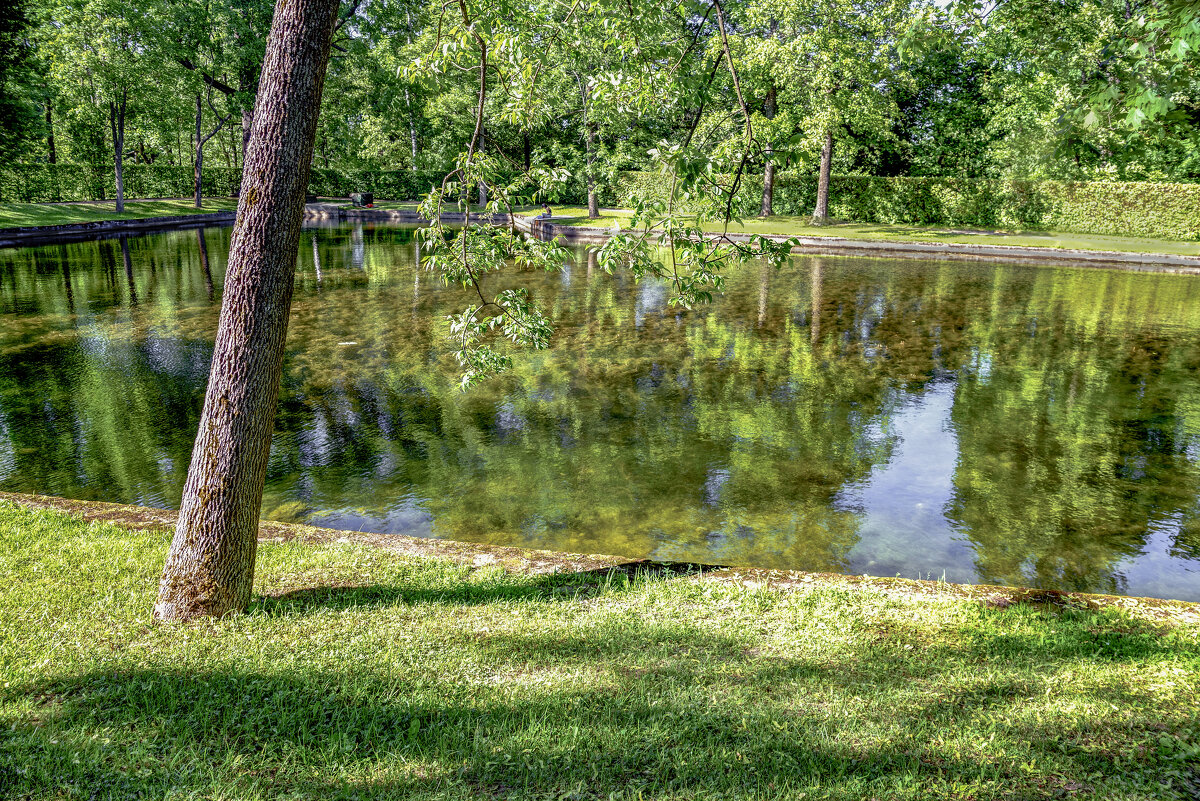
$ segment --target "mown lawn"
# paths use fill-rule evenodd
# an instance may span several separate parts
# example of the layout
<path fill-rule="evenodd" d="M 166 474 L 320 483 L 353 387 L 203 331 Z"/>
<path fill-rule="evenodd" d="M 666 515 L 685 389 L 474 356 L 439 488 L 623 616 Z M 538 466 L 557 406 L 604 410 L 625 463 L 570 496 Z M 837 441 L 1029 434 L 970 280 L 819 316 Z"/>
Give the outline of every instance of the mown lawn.
<path fill-rule="evenodd" d="M 906 242 L 935 242 L 992 245 L 1006 245 L 1161 254 L 1200 255 L 1200 242 L 1176 241 L 1056 232 L 1028 231 L 976 231 L 945 226 L 937 227 L 841 222 L 820 226 L 811 225 L 808 217 L 776 216 L 767 218 L 746 218 L 740 223 L 731 223 L 728 230 L 734 233 L 778 234 L 788 236 L 822 236 Z M 600 219 L 588 220 L 586 207 L 552 207 L 554 224 L 610 228 L 616 223 L 627 227 L 632 213 L 624 210 L 602 209 Z M 722 230 L 722 225 L 711 223 L 704 226 L 707 230 Z M 538 210 L 530 206 L 524 213 L 534 216 Z"/>
<path fill-rule="evenodd" d="M 1147 622 L 1123 612 L 1013 606 L 998 608 L 942 595 L 920 598 L 888 591 L 828 586 L 783 592 L 665 571 L 528 576 L 409 558 L 363 545 L 262 544 L 256 598 L 249 614 L 188 626 L 154 625 L 149 615 L 169 534 L 138 533 L 0 502 L 0 797 L 22 799 L 206 798 L 624 799 L 1189 799 L 1200 793 L 1200 626 Z"/>
<path fill-rule="evenodd" d="M 136 201 L 126 202 L 124 214 L 116 214 L 114 202 L 99 202 L 60 204 L 23 203 L 0 203 L 0 228 L 7 228 L 93 222 L 109 220 L 140 219 L 153 217 L 207 213 L 236 210 L 237 198 L 204 198 L 202 202 L 203 208 L 195 209 L 192 199 L 171 199 Z"/>

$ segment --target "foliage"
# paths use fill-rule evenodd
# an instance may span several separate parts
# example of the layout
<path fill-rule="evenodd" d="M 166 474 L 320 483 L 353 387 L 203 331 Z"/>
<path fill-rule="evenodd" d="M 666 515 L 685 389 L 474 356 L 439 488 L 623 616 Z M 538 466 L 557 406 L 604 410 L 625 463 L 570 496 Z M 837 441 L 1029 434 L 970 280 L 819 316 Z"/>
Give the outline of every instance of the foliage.
<path fill-rule="evenodd" d="M 0 202 L 56 202 L 102 200 L 114 198 L 113 174 L 110 166 L 67 164 L 15 164 L 0 168 Z M 190 166 L 130 164 L 123 169 L 126 197 L 145 198 L 167 198 L 188 196 L 192 190 L 193 172 Z M 205 167 L 204 172 L 205 194 L 215 196 L 235 195 L 240 184 L 240 170 L 218 167 Z"/>
<path fill-rule="evenodd" d="M 842 176 L 832 178 L 830 214 L 833 218 L 876 223 L 900 223 L 1034 229 L 1183 240 L 1200 239 L 1200 184 L 1159 184 L 1128 182 L 1079 182 L 856 176 Z M 783 173 L 777 180 L 776 213 L 797 216 L 811 210 L 816 194 L 816 176 L 799 176 Z M 622 173 L 611 200 L 620 207 L 640 196 L 664 198 L 665 191 L 658 173 Z M 737 204 L 743 214 L 754 214 L 758 202 L 752 182 L 748 183 Z"/>

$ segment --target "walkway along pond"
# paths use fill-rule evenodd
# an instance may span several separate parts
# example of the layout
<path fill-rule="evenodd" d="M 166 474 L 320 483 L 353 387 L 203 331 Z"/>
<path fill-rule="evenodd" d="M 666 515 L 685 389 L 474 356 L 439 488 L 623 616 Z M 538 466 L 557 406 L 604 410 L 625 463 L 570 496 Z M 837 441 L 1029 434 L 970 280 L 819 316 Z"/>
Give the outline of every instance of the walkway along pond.
<path fill-rule="evenodd" d="M 442 318 L 464 298 L 420 268 L 411 230 L 360 223 L 308 230 L 301 250 L 282 396 L 263 514 L 349 529 L 681 561 L 916 577 L 1200 600 L 1200 282 L 1189 276 L 987 263 L 802 256 L 780 273 L 750 263 L 729 273 L 727 292 L 711 307 L 688 313 L 667 307 L 665 286 L 602 273 L 586 249 L 561 274 L 513 273 L 553 318 L 558 330 L 551 351 L 519 356 L 513 374 L 460 394 Z M 228 229 L 201 229 L 111 240 L 0 250 L 0 490 L 171 507 L 178 502 L 206 380 L 228 244 Z"/>

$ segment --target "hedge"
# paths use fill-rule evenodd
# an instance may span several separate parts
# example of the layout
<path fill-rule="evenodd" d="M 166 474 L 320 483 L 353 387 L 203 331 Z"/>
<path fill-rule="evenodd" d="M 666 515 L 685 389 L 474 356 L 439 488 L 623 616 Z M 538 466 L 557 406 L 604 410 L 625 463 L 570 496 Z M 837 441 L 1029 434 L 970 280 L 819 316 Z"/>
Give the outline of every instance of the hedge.
<path fill-rule="evenodd" d="M 1200 184 L 1129 182 L 1083 182 L 854 176 L 831 177 L 829 214 L 833 218 L 873 223 L 930 225 L 1039 230 L 1190 240 L 1200 239 Z M 816 199 L 816 176 L 784 176 L 777 177 L 773 209 L 777 215 L 811 215 Z M 669 184 L 658 173 L 634 172 L 622 173 L 605 203 L 628 208 L 634 195 L 664 199 Z M 757 215 L 761 202 L 762 176 L 746 176 L 737 198 L 737 210 L 744 216 Z"/>
<path fill-rule="evenodd" d="M 115 182 L 112 167 L 107 165 L 47 164 L 14 164 L 0 169 L 0 202 L 51 202 L 113 199 L 115 195 Z M 193 193 L 193 171 L 191 167 L 127 164 L 123 171 L 126 198 L 185 197 Z M 240 183 L 240 170 L 215 167 L 203 169 L 205 195 L 232 195 Z"/>
<path fill-rule="evenodd" d="M 854 176 L 832 176 L 830 192 L 830 216 L 859 222 L 1045 230 L 1186 240 L 1200 239 L 1200 184 L 1125 182 L 1082 182 Z M 0 168 L 0 201 L 39 202 L 110 199 L 115 195 L 112 168 L 106 165 L 43 165 L 15 164 Z M 351 192 L 370 192 L 380 199 L 417 199 L 444 177 L 440 171 L 312 169 L 308 192 L 321 196 L 348 197 Z M 126 197 L 185 197 L 192 193 L 192 168 L 131 164 L 125 167 Z M 613 183 L 599 187 L 600 204 L 628 208 L 634 196 L 664 199 L 669 184 L 656 172 L 621 172 Z M 773 210 L 780 215 L 810 215 L 816 198 L 816 176 L 783 174 L 777 178 Z M 205 195 L 234 195 L 240 183 L 240 170 L 217 167 L 204 169 Z M 745 217 L 757 214 L 761 199 L 761 176 L 745 176 L 736 206 Z M 555 202 L 582 203 L 586 195 L 581 181 L 574 180 L 553 198 Z"/>
<path fill-rule="evenodd" d="M 115 182 L 112 167 L 108 165 L 46 164 L 14 164 L 0 168 L 0 202 L 49 202 L 103 200 L 115 198 Z M 351 192 L 372 192 L 379 198 L 398 199 L 416 198 L 428 192 L 431 186 L 441 182 L 444 173 L 428 171 L 414 173 L 408 170 L 376 171 L 347 171 L 312 169 L 308 191 L 321 196 L 348 197 Z M 193 169 L 189 166 L 171 166 L 127 164 L 124 168 L 125 197 L 130 198 L 185 197 L 193 193 Z M 223 167 L 203 168 L 203 192 L 211 196 L 228 196 L 237 193 L 242 171 Z"/>

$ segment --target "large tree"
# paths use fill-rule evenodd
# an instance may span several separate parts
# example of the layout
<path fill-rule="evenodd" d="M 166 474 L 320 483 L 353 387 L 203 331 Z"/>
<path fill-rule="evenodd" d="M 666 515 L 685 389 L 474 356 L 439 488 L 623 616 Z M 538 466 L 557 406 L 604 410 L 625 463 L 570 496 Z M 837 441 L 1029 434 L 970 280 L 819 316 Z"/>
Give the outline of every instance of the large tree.
<path fill-rule="evenodd" d="M 257 539 L 257 525 L 279 387 L 305 194 L 324 80 L 339 0 L 279 0 L 271 27 L 246 158 L 209 383 L 175 533 L 163 573 L 155 615 L 159 620 L 181 620 L 242 610 L 250 600 Z"/>

